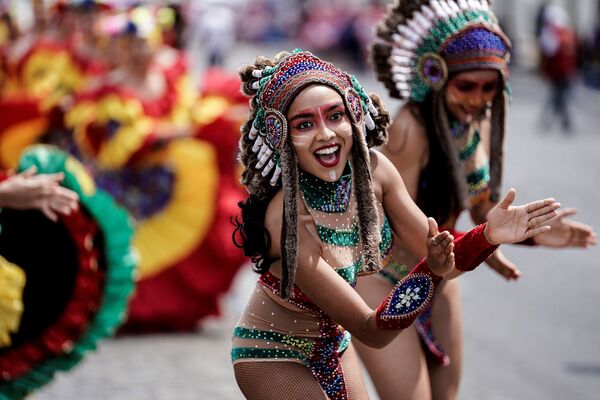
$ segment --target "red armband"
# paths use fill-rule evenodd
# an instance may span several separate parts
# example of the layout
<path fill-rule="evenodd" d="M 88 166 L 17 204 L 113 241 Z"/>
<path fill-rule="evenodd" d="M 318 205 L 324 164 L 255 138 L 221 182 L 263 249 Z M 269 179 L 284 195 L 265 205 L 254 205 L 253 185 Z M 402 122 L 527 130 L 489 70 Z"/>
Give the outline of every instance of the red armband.
<path fill-rule="evenodd" d="M 454 240 L 455 268 L 461 271 L 470 271 L 474 269 L 484 261 L 497 249 L 498 245 L 493 245 L 488 242 L 484 235 L 485 223 L 477 226 Z"/>
<path fill-rule="evenodd" d="M 399 330 L 404 329 L 411 325 L 418 315 L 428 307 L 432 300 L 436 287 L 442 279 L 442 277 L 435 275 L 430 269 L 425 259 L 422 259 L 412 271 L 397 284 L 384 301 L 378 308 L 376 312 L 376 322 L 378 327 L 382 329 L 393 330 Z"/>

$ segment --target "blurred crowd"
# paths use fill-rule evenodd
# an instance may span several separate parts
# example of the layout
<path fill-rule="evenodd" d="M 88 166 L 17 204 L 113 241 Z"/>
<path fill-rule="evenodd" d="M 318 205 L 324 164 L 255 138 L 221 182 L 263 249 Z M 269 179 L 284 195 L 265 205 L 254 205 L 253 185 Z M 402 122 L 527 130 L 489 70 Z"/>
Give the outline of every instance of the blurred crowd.
<path fill-rule="evenodd" d="M 17 3 L 3 3 L 0 37 L 0 167 L 5 170 L 19 169 L 23 153 L 29 145 L 40 143 L 55 146 L 83 164 L 99 189 L 106 192 L 131 215 L 135 222 L 133 245 L 139 254 L 138 280 L 125 329 L 134 331 L 194 329 L 202 318 L 219 313 L 219 296 L 226 291 L 243 259 L 241 252 L 232 245 L 228 217 L 236 213 L 237 203 L 243 196 L 236 165 L 237 144 L 240 124 L 247 113 L 247 101 L 239 91 L 240 83 L 237 75 L 215 68 L 204 71 L 197 86 L 192 84 L 185 53 L 182 49 L 182 28 L 178 6 L 134 5 L 88 0 L 47 2 L 35 0 L 30 3 L 33 22 L 29 28 L 19 26 L 9 6 Z"/>

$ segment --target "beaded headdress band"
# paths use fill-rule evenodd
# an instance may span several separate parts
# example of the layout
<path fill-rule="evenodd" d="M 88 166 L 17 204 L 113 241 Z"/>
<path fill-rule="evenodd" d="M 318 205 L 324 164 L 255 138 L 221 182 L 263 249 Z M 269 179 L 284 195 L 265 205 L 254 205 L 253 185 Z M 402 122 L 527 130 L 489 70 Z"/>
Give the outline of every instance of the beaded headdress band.
<path fill-rule="evenodd" d="M 439 90 L 444 87 L 449 73 L 475 69 L 496 69 L 505 75 L 509 58 L 510 42 L 501 30 L 487 0 L 427 0 L 408 18 L 402 20 L 395 28 L 396 32 L 389 37 L 378 36 L 390 45 L 392 49 L 387 62 L 391 78 L 395 87 L 392 94 L 402 99 L 411 99 L 417 102 L 422 102 L 431 90 Z"/>
<path fill-rule="evenodd" d="M 252 89 L 257 90 L 255 97 L 257 104 L 256 116 L 248 137 L 255 142 L 251 150 L 259 155 L 255 168 L 261 170 L 264 178 L 273 172 L 270 182 L 273 186 L 277 185 L 281 173 L 280 162 L 280 153 L 286 142 L 288 134 L 288 128 L 285 114 L 289 106 L 299 92 L 311 84 L 324 84 L 334 89 L 342 96 L 353 124 L 363 126 L 368 130 L 376 129 L 373 117 L 378 117 L 378 112 L 370 99 L 355 78 L 342 71 L 331 64 L 318 58 L 309 52 L 296 50 L 282 59 L 276 66 L 253 71 L 252 76 L 257 79 L 250 83 Z"/>

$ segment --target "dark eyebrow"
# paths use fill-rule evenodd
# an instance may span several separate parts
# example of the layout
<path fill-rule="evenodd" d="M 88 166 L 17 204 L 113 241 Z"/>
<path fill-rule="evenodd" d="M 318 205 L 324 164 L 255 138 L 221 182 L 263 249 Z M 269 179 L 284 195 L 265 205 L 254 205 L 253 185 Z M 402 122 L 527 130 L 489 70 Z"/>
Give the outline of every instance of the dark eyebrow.
<path fill-rule="evenodd" d="M 313 113 L 309 112 L 298 114 L 288 120 L 291 122 L 297 119 L 309 118 L 313 116 Z M 341 101 L 337 103 L 333 104 L 324 111 L 329 112 L 339 107 L 343 107 L 344 105 Z"/>

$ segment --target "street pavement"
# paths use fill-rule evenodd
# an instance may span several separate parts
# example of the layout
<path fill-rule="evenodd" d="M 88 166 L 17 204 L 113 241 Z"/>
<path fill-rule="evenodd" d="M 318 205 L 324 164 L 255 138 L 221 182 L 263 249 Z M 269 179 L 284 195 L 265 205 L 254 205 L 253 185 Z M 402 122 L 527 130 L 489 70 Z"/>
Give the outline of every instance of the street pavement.
<path fill-rule="evenodd" d="M 600 247 L 583 250 L 556 250 L 503 245 L 504 252 L 524 273 L 518 282 L 507 283 L 494 272 L 485 266 L 461 278 L 464 327 L 464 360 L 463 377 L 459 395 L 460 400 L 566 399 L 597 400 L 600 386 Z M 163 400 L 212 399 L 235 400 L 243 398 L 235 383 L 229 358 L 231 329 L 251 290 L 256 277 L 247 267 L 238 277 L 232 293 L 223 300 L 224 316 L 218 319 L 207 321 L 197 333 L 127 336 L 103 341 L 97 352 L 91 354 L 71 372 L 58 374 L 53 382 L 31 397 L 35 400 Z M 565 206 L 578 208 L 577 220 L 585 222 L 600 230 L 600 214 L 597 209 L 600 204 L 600 93 L 578 87 L 573 100 L 575 127 L 573 133 L 566 135 L 557 128 L 545 129 L 540 116 L 547 89 L 537 77 L 522 71 L 514 71 L 512 77 L 514 96 L 512 101 L 506 149 L 504 188 L 517 188 L 517 204 L 552 195 Z M 251 59 L 263 49 L 239 48 L 232 66 Z M 358 73 L 367 90 L 383 92 L 383 87 L 369 76 Z M 462 219 L 460 224 L 467 229 L 469 221 Z M 389 106 L 396 109 L 400 103 L 391 101 Z M 275 54 L 271 49 L 263 54 Z"/>

